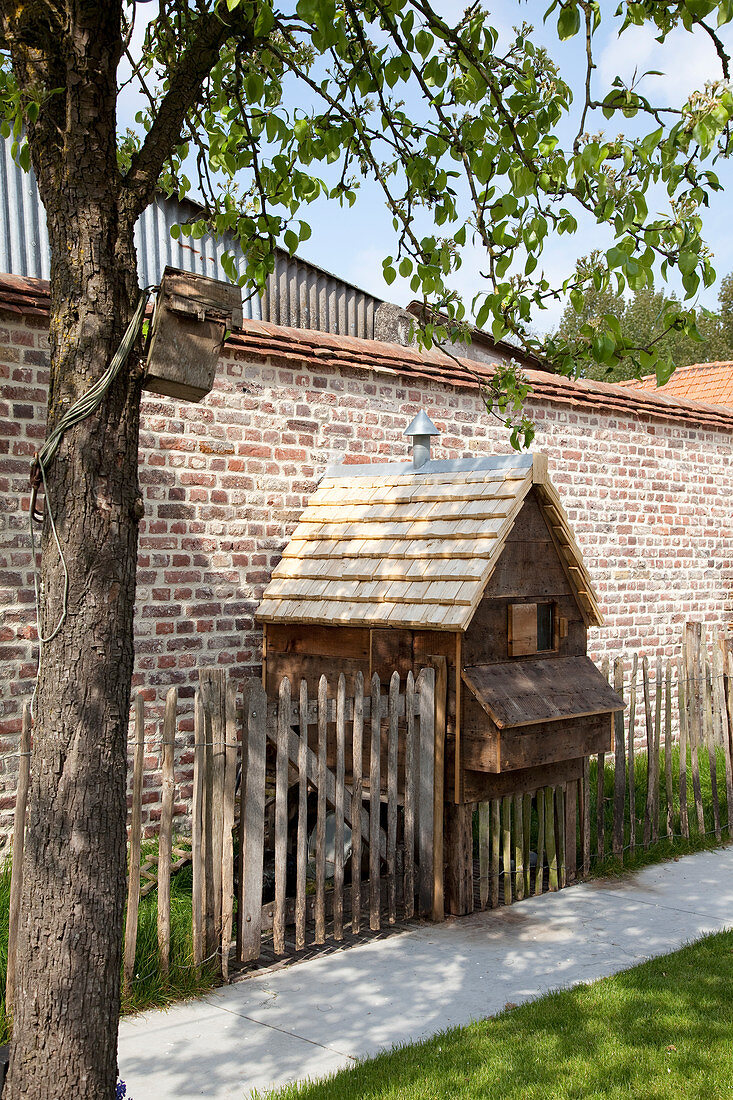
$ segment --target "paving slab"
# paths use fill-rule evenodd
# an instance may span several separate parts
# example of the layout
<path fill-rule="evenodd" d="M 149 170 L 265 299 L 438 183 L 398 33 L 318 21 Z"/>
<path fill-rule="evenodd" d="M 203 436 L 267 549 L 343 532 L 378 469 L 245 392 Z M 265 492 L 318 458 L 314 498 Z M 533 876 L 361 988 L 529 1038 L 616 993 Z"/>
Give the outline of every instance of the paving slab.
<path fill-rule="evenodd" d="M 402 933 L 280 969 L 258 973 L 198 1000 L 121 1021 L 119 1046 L 120 1073 L 133 1100 L 245 1099 L 254 1090 L 324 1075 L 378 1051 L 485 1017 L 549 991 L 606 976 L 733 924 L 733 847 L 685 857 L 616 879 L 594 880 L 509 907 L 434 924 L 420 923 Z"/>

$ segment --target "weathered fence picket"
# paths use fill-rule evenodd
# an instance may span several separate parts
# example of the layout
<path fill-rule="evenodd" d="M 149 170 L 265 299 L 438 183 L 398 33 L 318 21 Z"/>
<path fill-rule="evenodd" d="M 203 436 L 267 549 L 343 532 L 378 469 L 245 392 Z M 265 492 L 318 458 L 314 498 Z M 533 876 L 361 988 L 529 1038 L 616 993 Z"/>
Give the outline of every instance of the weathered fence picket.
<path fill-rule="evenodd" d="M 241 964 L 256 960 L 260 956 L 264 844 L 267 698 L 260 680 L 245 680 L 244 693 L 242 746 L 243 758 L 240 785 L 240 853 L 239 868 L 237 961 Z"/>
<path fill-rule="evenodd" d="M 163 975 L 168 973 L 170 961 L 170 889 L 174 792 L 174 756 L 178 695 L 176 687 L 171 687 L 166 697 L 161 748 L 161 784 L 162 790 L 158 850 L 158 901 L 157 926 L 160 968 Z"/>
<path fill-rule="evenodd" d="M 138 913 L 140 894 L 140 866 L 142 831 L 142 798 L 145 748 L 144 741 L 144 705 L 142 695 L 138 694 L 135 699 L 133 783 L 129 838 L 128 888 L 123 969 L 123 993 L 128 995 L 133 981 L 138 925 Z M 9 945 L 9 962 L 15 956 Z M 16 829 L 18 824 L 18 816 L 19 810 L 17 805 L 16 810 Z"/>
<path fill-rule="evenodd" d="M 205 893 L 205 871 L 203 850 L 205 779 L 205 722 L 201 692 L 197 689 L 194 700 L 194 773 L 192 807 L 192 939 L 194 965 L 201 968 L 205 952 L 205 922 L 204 915 Z"/>
<path fill-rule="evenodd" d="M 615 753 L 614 776 L 614 812 L 612 850 L 615 858 L 622 858 L 624 842 L 624 797 L 626 782 L 626 762 L 624 728 L 624 711 L 619 711 L 614 714 L 614 749 Z M 622 699 L 624 692 L 624 668 L 622 659 L 618 658 L 614 661 L 614 690 Z"/>

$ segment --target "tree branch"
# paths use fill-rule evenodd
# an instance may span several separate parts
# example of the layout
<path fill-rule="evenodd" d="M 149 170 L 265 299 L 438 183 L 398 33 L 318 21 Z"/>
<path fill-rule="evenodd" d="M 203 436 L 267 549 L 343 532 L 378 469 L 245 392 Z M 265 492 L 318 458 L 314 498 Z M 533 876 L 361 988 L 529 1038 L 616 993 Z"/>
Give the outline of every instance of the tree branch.
<path fill-rule="evenodd" d="M 227 14 L 225 5 L 217 5 L 214 11 L 201 13 L 187 47 L 169 77 L 169 86 L 140 150 L 133 156 L 129 171 L 123 180 L 120 199 L 121 213 L 134 222 L 152 199 L 162 168 L 179 139 L 186 116 L 196 102 L 205 79 L 218 60 L 223 45 L 234 36 L 242 38 L 250 50 L 254 44 L 253 25 L 241 15 L 242 6 Z"/>
<path fill-rule="evenodd" d="M 729 63 L 730 65 L 730 56 L 726 51 L 720 38 L 709 25 L 708 25 L 701 19 L 695 21 L 709 36 L 713 43 L 721 63 L 724 80 L 728 81 L 730 78 Z"/>

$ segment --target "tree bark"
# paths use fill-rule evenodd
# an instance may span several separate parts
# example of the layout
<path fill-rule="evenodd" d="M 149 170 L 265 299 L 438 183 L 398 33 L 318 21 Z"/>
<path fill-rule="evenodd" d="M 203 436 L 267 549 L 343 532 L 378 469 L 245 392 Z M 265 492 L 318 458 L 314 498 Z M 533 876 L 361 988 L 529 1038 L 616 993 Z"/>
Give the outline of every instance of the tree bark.
<path fill-rule="evenodd" d="M 126 850 L 126 761 L 138 516 L 137 463 L 140 383 L 129 361 L 99 409 L 65 435 L 49 471 L 42 545 L 42 633 L 49 635 L 63 612 L 64 572 L 49 529 L 48 514 L 54 516 L 68 572 L 68 598 L 62 630 L 43 648 L 36 707 L 16 1003 L 10 1067 L 4 1095 L 10 1100 L 47 1100 L 64 1097 L 110 1098 L 114 1096 Z M 51 376 L 48 427 L 102 374 L 118 345 L 135 304 L 137 280 L 131 227 L 118 219 L 119 173 L 116 158 L 116 74 L 120 44 L 120 5 L 76 5 L 63 48 L 51 67 L 64 92 L 29 133 L 33 161 L 46 209 L 51 247 Z"/>
<path fill-rule="evenodd" d="M 41 635 L 53 637 L 42 647 L 36 708 L 12 1049 L 4 1100 L 67 1100 L 71 1097 L 111 1100 L 115 1091 L 126 851 L 126 755 L 130 687 L 133 665 L 133 623 L 138 519 L 142 511 L 137 474 L 141 374 L 132 356 L 97 410 L 66 433 L 48 472 L 42 550 Z M 25 115 L 32 162 L 46 211 L 51 249 L 51 373 L 47 429 L 102 375 L 119 344 L 139 296 L 133 233 L 136 218 L 152 200 L 164 162 L 180 139 L 182 126 L 226 40 L 236 33 L 240 50 L 252 47 L 255 10 L 191 8 L 186 47 L 175 61 L 153 124 L 124 178 L 117 164 L 116 118 L 117 68 L 123 47 L 121 0 L 68 0 L 55 5 L 0 0 L 0 41 L 8 48 L 23 102 L 37 105 Z M 68 595 L 65 599 L 64 568 L 50 530 L 49 515 L 54 517 L 68 574 Z"/>

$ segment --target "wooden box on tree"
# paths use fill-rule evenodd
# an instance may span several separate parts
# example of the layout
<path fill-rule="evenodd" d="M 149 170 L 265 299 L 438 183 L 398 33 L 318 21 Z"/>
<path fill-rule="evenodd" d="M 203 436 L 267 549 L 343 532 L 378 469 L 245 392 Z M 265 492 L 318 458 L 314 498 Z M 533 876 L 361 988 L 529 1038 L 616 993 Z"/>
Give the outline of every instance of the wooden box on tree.
<path fill-rule="evenodd" d="M 212 388 L 217 364 L 228 328 L 241 327 L 243 318 L 240 287 L 193 273 L 166 267 L 162 278 L 151 327 L 144 388 L 150 392 L 194 402 L 201 401 Z"/>

